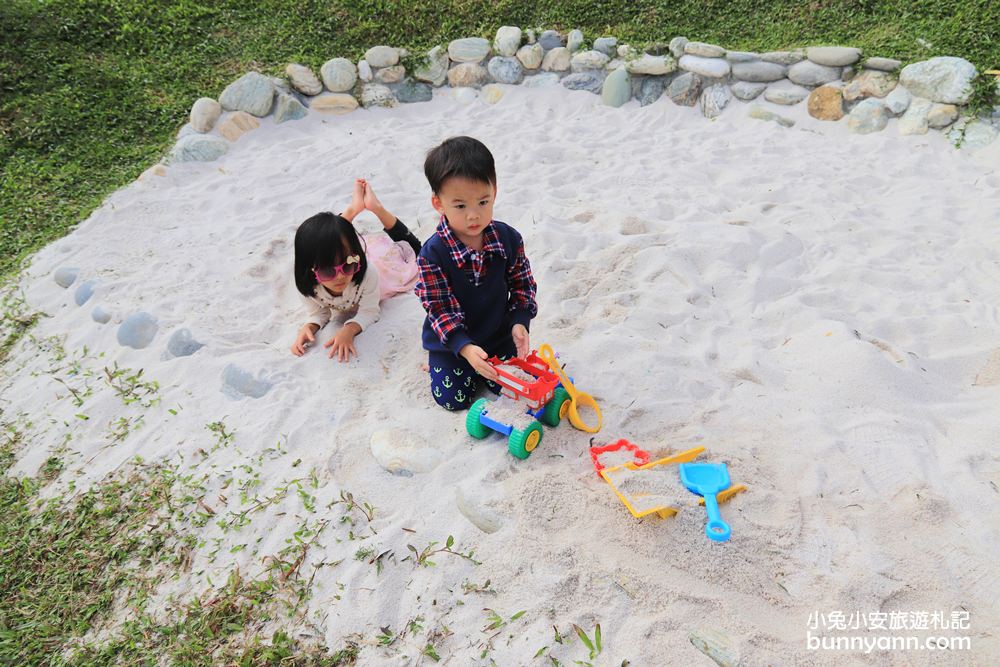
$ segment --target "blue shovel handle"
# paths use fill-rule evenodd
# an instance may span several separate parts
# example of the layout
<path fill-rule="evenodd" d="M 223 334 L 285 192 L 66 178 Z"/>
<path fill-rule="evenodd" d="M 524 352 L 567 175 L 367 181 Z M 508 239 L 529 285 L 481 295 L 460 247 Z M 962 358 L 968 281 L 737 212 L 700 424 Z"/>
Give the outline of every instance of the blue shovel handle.
<path fill-rule="evenodd" d="M 708 519 L 705 530 L 707 537 L 712 540 L 721 542 L 729 540 L 731 531 L 729 525 L 722 520 L 715 492 L 704 496 Z"/>

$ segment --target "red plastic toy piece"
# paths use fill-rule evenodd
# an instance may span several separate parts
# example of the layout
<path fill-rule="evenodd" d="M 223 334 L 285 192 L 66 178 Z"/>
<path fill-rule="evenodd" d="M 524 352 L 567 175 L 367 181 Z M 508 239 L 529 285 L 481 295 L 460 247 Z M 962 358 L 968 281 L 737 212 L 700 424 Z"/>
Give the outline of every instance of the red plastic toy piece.
<path fill-rule="evenodd" d="M 650 456 L 648 452 L 644 451 L 634 444 L 625 439 L 621 439 L 616 442 L 602 446 L 590 448 L 590 454 L 595 467 L 596 472 L 600 477 L 600 471 L 606 467 L 600 462 L 599 457 L 603 454 L 614 451 L 626 450 L 632 452 L 634 456 L 633 463 L 638 466 L 646 465 L 649 461 Z"/>
<path fill-rule="evenodd" d="M 551 370 L 548 365 L 533 351 L 524 359 L 514 358 L 503 360 L 493 356 L 486 360 L 496 369 L 499 378 L 498 383 L 501 387 L 501 394 L 517 400 L 525 400 L 529 408 L 536 411 L 542 409 L 553 397 L 555 389 L 559 384 L 559 378 Z M 507 366 L 517 368 L 533 378 L 530 382 L 518 377 L 502 367 Z"/>

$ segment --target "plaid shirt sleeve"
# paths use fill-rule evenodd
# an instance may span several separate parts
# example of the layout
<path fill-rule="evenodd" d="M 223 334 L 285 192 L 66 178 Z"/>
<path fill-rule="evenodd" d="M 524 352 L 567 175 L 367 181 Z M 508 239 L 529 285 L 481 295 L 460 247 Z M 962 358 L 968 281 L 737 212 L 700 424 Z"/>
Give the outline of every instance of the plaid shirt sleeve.
<path fill-rule="evenodd" d="M 510 296 L 508 303 L 508 309 L 514 314 L 513 321 L 527 327 L 530 320 L 537 315 L 537 307 L 536 298 L 537 286 L 533 276 L 529 262 L 524 251 L 523 242 L 518 245 L 515 261 L 508 264 L 507 279 Z"/>
<path fill-rule="evenodd" d="M 472 341 L 464 330 L 464 314 L 458 301 L 452 292 L 444 271 L 439 266 L 418 255 L 417 262 L 419 278 L 414 290 L 427 314 L 428 320 L 441 342 L 456 354 L 466 344 Z"/>

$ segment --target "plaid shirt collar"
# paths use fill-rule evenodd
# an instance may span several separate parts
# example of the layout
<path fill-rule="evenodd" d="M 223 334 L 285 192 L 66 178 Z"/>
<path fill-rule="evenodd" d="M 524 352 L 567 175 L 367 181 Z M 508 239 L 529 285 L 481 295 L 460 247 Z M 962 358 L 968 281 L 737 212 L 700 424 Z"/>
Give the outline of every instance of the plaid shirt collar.
<path fill-rule="evenodd" d="M 475 252 L 456 237 L 448 225 L 446 217 L 442 215 L 436 233 L 443 239 L 449 250 L 449 254 L 457 266 L 462 269 Z M 506 252 L 492 221 L 483 231 L 483 245 L 482 256 L 494 254 L 506 258 Z"/>

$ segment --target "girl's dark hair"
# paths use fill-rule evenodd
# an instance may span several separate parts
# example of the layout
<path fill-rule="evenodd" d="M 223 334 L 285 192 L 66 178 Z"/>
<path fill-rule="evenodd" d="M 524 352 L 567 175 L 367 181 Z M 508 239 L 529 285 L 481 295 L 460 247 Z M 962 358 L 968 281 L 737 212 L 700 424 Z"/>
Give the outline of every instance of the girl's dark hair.
<path fill-rule="evenodd" d="M 481 183 L 496 185 L 496 175 L 494 159 L 488 148 L 479 140 L 466 136 L 451 137 L 427 153 L 424 166 L 425 175 L 434 194 L 438 194 L 447 180 L 458 177 Z"/>
<path fill-rule="evenodd" d="M 360 239 L 352 223 L 339 215 L 328 212 L 321 212 L 305 220 L 297 229 L 294 244 L 294 271 L 296 286 L 299 292 L 308 297 L 314 296 L 314 291 L 318 283 L 313 272 L 313 268 L 326 269 L 344 263 L 349 255 L 358 255 L 360 259 L 360 268 L 351 280 L 360 286 L 367 269 L 367 259 Z"/>

